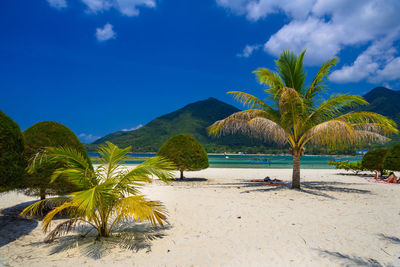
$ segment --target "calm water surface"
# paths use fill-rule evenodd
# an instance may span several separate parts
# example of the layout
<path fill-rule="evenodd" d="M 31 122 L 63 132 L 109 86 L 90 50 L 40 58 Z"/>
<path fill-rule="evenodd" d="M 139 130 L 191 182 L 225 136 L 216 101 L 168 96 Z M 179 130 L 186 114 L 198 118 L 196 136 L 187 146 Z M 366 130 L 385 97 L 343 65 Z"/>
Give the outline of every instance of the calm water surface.
<path fill-rule="evenodd" d="M 222 154 L 209 154 L 209 159 L 210 167 L 219 168 L 267 168 L 292 169 L 292 156 L 286 155 L 228 155 L 226 156 Z M 330 161 L 347 161 L 352 162 L 361 160 L 362 156 L 306 156 L 301 157 L 301 168 L 306 169 L 319 169 L 334 168 L 327 163 Z M 152 157 L 157 154 L 141 153 L 129 153 L 129 156 L 136 157 Z M 144 161 L 126 161 L 125 164 L 138 164 Z M 98 157 L 99 153 L 89 153 L 89 157 Z"/>

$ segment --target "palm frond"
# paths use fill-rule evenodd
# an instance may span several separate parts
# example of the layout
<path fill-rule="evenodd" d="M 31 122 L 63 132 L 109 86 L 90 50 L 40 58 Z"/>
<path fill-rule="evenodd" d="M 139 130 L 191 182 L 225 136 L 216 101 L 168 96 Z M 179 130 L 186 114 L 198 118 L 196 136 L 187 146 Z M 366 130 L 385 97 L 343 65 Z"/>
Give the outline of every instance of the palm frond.
<path fill-rule="evenodd" d="M 87 190 L 78 191 L 78 192 L 71 193 L 72 201 L 76 204 L 79 211 L 83 216 L 91 218 L 96 210 L 103 208 L 101 207 L 110 206 L 112 202 L 120 196 L 118 193 L 113 190 L 115 184 L 109 181 L 106 181 L 94 187 Z"/>
<path fill-rule="evenodd" d="M 246 106 L 251 109 L 259 109 L 263 110 L 268 109 L 273 109 L 263 101 L 256 97 L 250 94 L 238 91 L 231 91 L 227 93 L 233 95 L 234 99 L 239 102 L 243 105 Z"/>
<path fill-rule="evenodd" d="M 394 134 L 398 134 L 397 124 L 392 120 L 382 115 L 376 113 L 370 112 L 361 111 L 357 112 L 350 112 L 336 118 L 345 121 L 351 124 L 358 130 L 365 130 L 375 132 L 379 134 L 387 135 Z"/>
<path fill-rule="evenodd" d="M 55 239 L 56 238 L 66 234 L 72 230 L 77 222 L 77 221 L 73 219 L 69 219 L 69 220 L 63 222 L 57 225 L 46 237 L 44 241 L 46 243 L 50 243 L 54 241 Z"/>
<path fill-rule="evenodd" d="M 312 143 L 318 145 L 327 145 L 333 147 L 339 147 L 345 144 L 353 144 L 358 141 L 357 134 L 350 124 L 342 120 L 334 119 L 327 121 L 319 124 L 310 129 L 305 135 L 307 139 Z"/>
<path fill-rule="evenodd" d="M 272 121 L 265 118 L 259 117 L 253 119 L 249 122 L 252 136 L 265 141 L 273 141 L 278 144 L 281 145 L 286 144 L 288 139 L 288 136 L 284 129 L 278 124 Z"/>
<path fill-rule="evenodd" d="M 131 187 L 134 186 L 142 186 L 146 183 L 152 183 L 152 176 L 158 177 L 161 180 L 167 183 L 170 182 L 173 177 L 174 176 L 172 172 L 175 168 L 173 163 L 162 157 L 157 156 L 151 158 L 140 164 L 131 170 L 127 172 L 122 172 L 117 176 L 115 178 L 115 187 L 124 192 L 131 194 L 137 194 L 138 191 Z M 134 189 L 133 191 L 130 189 Z"/>
<path fill-rule="evenodd" d="M 222 120 L 216 122 L 208 128 L 209 135 L 217 136 L 230 134 L 243 133 L 248 133 L 250 125 L 249 126 L 249 121 L 257 117 L 261 117 L 265 118 L 269 117 L 268 112 L 262 110 L 256 109 L 252 109 L 250 110 L 242 111 L 234 113 L 228 117 Z"/>
<path fill-rule="evenodd" d="M 118 200 L 115 213 L 117 215 L 115 220 L 113 224 L 122 220 L 126 220 L 132 218 L 137 221 L 149 221 L 155 226 L 159 225 L 163 227 L 163 224 L 166 220 L 166 212 L 164 206 L 160 203 L 156 201 L 148 201 L 145 197 L 141 195 L 126 197 Z"/>
<path fill-rule="evenodd" d="M 65 196 L 62 196 L 58 197 L 50 198 L 38 201 L 30 205 L 24 209 L 21 213 L 21 215 L 27 215 L 29 214 L 30 216 L 35 215 L 43 215 L 43 210 L 48 209 L 62 205 L 65 202 L 69 200 L 69 198 Z"/>
<path fill-rule="evenodd" d="M 286 134 L 283 128 L 277 123 L 269 119 L 268 112 L 254 109 L 252 110 L 243 111 L 235 113 L 223 120 L 215 122 L 214 124 L 209 127 L 209 133 L 216 136 L 219 135 L 223 135 L 241 133 L 257 138 L 265 140 L 271 140 L 281 144 L 286 142 Z"/>
<path fill-rule="evenodd" d="M 55 216 L 62 213 L 66 213 L 70 215 L 70 219 L 72 219 L 76 220 L 80 217 L 78 212 L 77 214 L 78 205 L 69 199 L 62 204 L 56 207 L 43 218 L 43 225 L 42 225 L 44 232 L 47 232 L 49 228 L 54 217 Z"/>
<path fill-rule="evenodd" d="M 131 150 L 130 146 L 122 149 L 115 145 L 110 142 L 106 141 L 104 145 L 99 146 L 99 152 L 102 157 L 103 162 L 101 163 L 106 163 L 106 179 L 110 179 L 119 166 L 119 163 L 123 161 L 127 158 L 127 153 Z"/>
<path fill-rule="evenodd" d="M 324 82 L 325 82 L 327 78 L 331 71 L 331 68 L 335 66 L 338 62 L 340 60 L 336 57 L 335 57 L 323 63 L 313 80 L 305 95 L 305 99 L 308 101 L 312 101 L 319 93 L 323 92 L 324 89 L 326 85 Z"/>
<path fill-rule="evenodd" d="M 276 72 L 274 72 L 266 68 L 259 68 L 256 70 L 252 72 L 256 74 L 256 75 L 260 83 L 263 84 L 267 85 L 267 89 L 266 90 L 270 95 L 272 99 L 277 99 L 275 98 L 279 95 L 279 91 L 284 87 L 284 84 L 280 75 Z"/>
<path fill-rule="evenodd" d="M 346 109 L 355 107 L 361 105 L 365 105 L 369 103 L 362 97 L 355 95 L 339 94 L 335 94 L 330 97 L 324 101 L 309 115 L 308 120 L 313 121 L 318 123 L 321 122 L 332 119 L 339 115 Z"/>
<path fill-rule="evenodd" d="M 302 63 L 304 55 L 306 51 L 305 50 L 300 53 L 297 57 L 293 52 L 285 51 L 280 55 L 279 59 L 275 62 L 277 66 L 277 69 L 284 83 L 285 87 L 289 87 L 295 89 L 298 93 L 303 94 L 304 84 L 306 76 L 305 71 L 304 73 L 303 63 Z"/>

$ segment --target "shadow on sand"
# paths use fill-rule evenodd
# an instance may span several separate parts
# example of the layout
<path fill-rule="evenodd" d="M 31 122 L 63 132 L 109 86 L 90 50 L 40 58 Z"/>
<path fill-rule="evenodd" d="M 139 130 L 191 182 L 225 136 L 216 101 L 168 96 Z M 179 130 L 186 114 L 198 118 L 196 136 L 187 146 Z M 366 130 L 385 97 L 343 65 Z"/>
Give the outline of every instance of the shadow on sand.
<path fill-rule="evenodd" d="M 400 238 L 394 236 L 390 236 L 380 233 L 382 234 L 378 234 L 379 238 L 382 240 L 388 241 L 389 242 L 393 244 L 400 244 Z"/>
<path fill-rule="evenodd" d="M 114 227 L 112 236 L 108 237 L 98 238 L 96 229 L 86 224 L 81 225 L 74 229 L 75 235 L 69 235 L 61 237 L 50 243 L 41 242 L 31 243 L 34 246 L 42 246 L 44 245 L 50 247 L 50 255 L 55 254 L 79 247 L 79 251 L 84 255 L 93 259 L 98 259 L 110 253 L 112 249 L 117 247 L 130 250 L 137 251 L 145 249 L 147 253 L 151 251 L 151 241 L 163 238 L 165 235 L 164 231 L 171 228 L 167 226 L 155 228 L 148 223 L 135 224 L 133 221 L 116 227 Z"/>
<path fill-rule="evenodd" d="M 19 238 L 28 234 L 34 229 L 38 226 L 38 222 L 33 219 L 28 219 L 23 216 L 19 215 L 22 210 L 26 207 L 30 205 L 36 201 L 28 201 L 30 202 L 25 202 L 14 206 L 3 209 L 0 212 L 1 216 L 0 217 L 0 248 L 18 239 Z"/>
<path fill-rule="evenodd" d="M 386 266 L 390 266 L 392 265 L 382 264 L 380 263 L 376 260 L 372 258 L 365 258 L 352 255 L 343 254 L 339 252 L 332 252 L 332 251 L 316 249 L 316 251 L 320 252 L 321 256 L 327 256 L 332 259 L 334 260 L 338 260 L 344 262 L 340 265 L 343 266 L 366 266 L 377 267 Z"/>
<path fill-rule="evenodd" d="M 173 182 L 205 182 L 209 180 L 205 178 L 186 178 L 182 179 L 178 178 L 176 178 L 171 181 Z"/>
<path fill-rule="evenodd" d="M 329 196 L 329 192 L 336 192 L 358 194 L 372 194 L 371 191 L 362 189 L 352 188 L 347 186 L 354 185 L 364 185 L 361 183 L 348 183 L 338 182 L 316 181 L 311 181 L 309 182 L 301 182 L 301 189 L 297 191 L 312 195 L 319 196 L 331 199 L 335 199 L 336 198 L 330 195 Z M 287 190 L 291 188 L 291 183 L 281 186 L 275 186 L 265 185 L 261 183 L 254 182 L 250 182 L 246 180 L 234 183 L 228 183 L 218 184 L 218 186 L 225 187 L 235 187 L 239 189 L 247 189 L 240 193 L 263 192 L 274 192 L 278 191 Z"/>

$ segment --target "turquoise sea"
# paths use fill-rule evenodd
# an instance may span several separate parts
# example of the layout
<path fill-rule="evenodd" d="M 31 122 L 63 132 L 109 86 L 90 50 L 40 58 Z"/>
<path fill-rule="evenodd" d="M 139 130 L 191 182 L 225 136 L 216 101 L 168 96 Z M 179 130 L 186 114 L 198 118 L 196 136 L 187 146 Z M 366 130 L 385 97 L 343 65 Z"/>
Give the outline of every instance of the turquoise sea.
<path fill-rule="evenodd" d="M 267 168 L 292 169 L 292 156 L 286 155 L 243 155 L 235 154 L 233 155 L 229 154 L 226 156 L 222 154 L 209 154 L 209 159 L 210 167 L 219 168 Z M 351 162 L 361 160 L 362 156 L 312 156 L 306 155 L 301 158 L 301 168 L 306 169 L 322 169 L 333 168 L 333 166 L 329 165 L 329 161 L 347 161 Z M 143 153 L 130 153 L 129 156 L 136 157 L 150 157 L 155 156 L 155 154 Z M 125 164 L 138 164 L 144 161 L 126 161 Z M 94 157 L 99 156 L 99 153 L 89 153 L 89 156 Z"/>

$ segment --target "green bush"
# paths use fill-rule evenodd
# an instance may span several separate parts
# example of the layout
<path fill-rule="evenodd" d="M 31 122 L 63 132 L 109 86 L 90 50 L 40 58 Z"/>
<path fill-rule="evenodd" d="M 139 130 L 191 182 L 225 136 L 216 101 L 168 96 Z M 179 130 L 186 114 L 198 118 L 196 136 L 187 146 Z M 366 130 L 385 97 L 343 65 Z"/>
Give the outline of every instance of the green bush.
<path fill-rule="evenodd" d="M 367 170 L 368 170 L 372 171 L 377 170 L 383 175 L 385 169 L 384 166 L 384 159 L 387 152 L 387 149 L 383 148 L 378 148 L 380 149 L 376 149 L 368 151 L 363 157 L 362 162 L 362 166 Z"/>
<path fill-rule="evenodd" d="M 24 152 L 24 147 L 23 138 L 19 127 L 14 121 L 1 111 L 0 112 L 0 192 L 10 190 L 19 187 L 23 180 L 26 163 Z"/>
<path fill-rule="evenodd" d="M 392 171 L 400 171 L 400 144 L 398 144 L 389 149 L 385 157 L 384 162 L 384 168 Z"/>
<path fill-rule="evenodd" d="M 159 150 L 157 154 L 164 157 L 173 162 L 177 170 L 179 170 L 181 175 L 180 178 L 183 179 L 183 171 L 192 171 L 204 169 L 209 167 L 208 156 L 205 150 L 201 144 L 191 136 L 186 134 L 181 134 L 179 135 L 175 135 L 165 142 Z"/>
<path fill-rule="evenodd" d="M 80 152 L 89 162 L 90 160 L 82 144 L 74 133 L 68 128 L 60 123 L 49 121 L 44 121 L 35 124 L 23 132 L 26 154 L 28 161 L 32 161 L 35 157 L 35 155 L 45 147 L 58 147 L 60 146 L 73 148 Z M 61 195 L 80 189 L 63 179 L 57 179 L 57 182 L 50 183 L 50 179 L 53 172 L 64 165 L 61 161 L 56 163 L 50 163 L 42 164 L 34 173 L 25 176 L 24 183 L 24 187 L 27 188 L 26 193 L 30 195 L 40 196 L 41 200 L 45 198 L 47 194 L 54 194 Z"/>
<path fill-rule="evenodd" d="M 365 170 L 362 165 L 362 163 L 361 161 L 351 162 L 330 161 L 329 164 L 335 166 L 336 169 L 343 169 L 347 171 L 351 171 L 357 174 L 362 171 Z"/>

